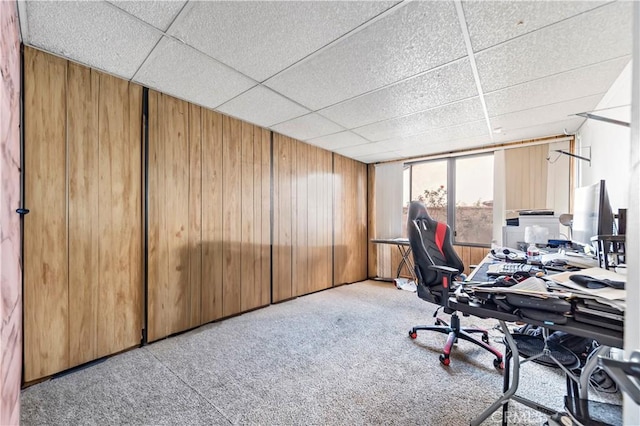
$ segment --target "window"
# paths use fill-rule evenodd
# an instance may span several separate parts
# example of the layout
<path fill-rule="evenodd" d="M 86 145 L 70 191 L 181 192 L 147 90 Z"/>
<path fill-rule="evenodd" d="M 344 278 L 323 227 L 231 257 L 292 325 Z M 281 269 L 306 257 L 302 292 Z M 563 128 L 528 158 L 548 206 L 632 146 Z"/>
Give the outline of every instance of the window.
<path fill-rule="evenodd" d="M 448 160 L 436 160 L 418 164 L 412 166 L 411 185 L 411 200 L 417 200 L 424 201 L 429 210 L 429 214 L 435 219 L 442 222 L 447 222 L 447 218 L 448 214 L 447 210 L 448 200 L 447 194 L 448 182 L 447 176 L 448 168 Z"/>
<path fill-rule="evenodd" d="M 410 165 L 410 199 L 424 201 L 432 217 L 439 221 L 445 222 L 453 229 L 454 243 L 469 245 L 490 245 L 493 232 L 493 153 L 473 156 L 428 161 Z"/>
<path fill-rule="evenodd" d="M 483 155 L 455 159 L 455 242 L 465 244 L 488 244 L 492 241 L 493 227 L 493 155 Z"/>

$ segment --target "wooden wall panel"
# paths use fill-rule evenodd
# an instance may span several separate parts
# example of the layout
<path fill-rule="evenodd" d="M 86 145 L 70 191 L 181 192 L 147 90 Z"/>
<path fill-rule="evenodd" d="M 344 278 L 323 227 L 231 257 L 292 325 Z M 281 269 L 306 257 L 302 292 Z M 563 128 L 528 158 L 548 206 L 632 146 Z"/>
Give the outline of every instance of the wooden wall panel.
<path fill-rule="evenodd" d="M 521 209 L 542 209 L 546 208 L 547 197 L 546 197 L 548 169 L 547 155 L 548 151 L 548 144 L 541 144 L 532 146 L 505 150 L 506 206 L 507 211 L 511 211 Z"/>
<path fill-rule="evenodd" d="M 274 269 L 273 280 L 274 301 L 279 301 L 328 288 L 333 285 L 332 226 L 333 199 L 332 156 L 328 151 L 276 134 L 274 138 Z"/>
<path fill-rule="evenodd" d="M 308 263 L 309 271 L 309 292 L 330 288 L 333 284 L 333 255 L 333 219 L 332 214 L 334 206 L 333 202 L 332 167 L 332 153 L 319 148 L 310 146 L 312 157 L 310 164 L 312 168 L 309 177 L 309 218 L 308 223 L 309 245 L 311 249 L 310 258 Z"/>
<path fill-rule="evenodd" d="M 243 148 L 248 152 L 243 157 L 243 170 L 247 170 L 247 178 L 243 175 L 243 187 L 252 201 L 243 199 L 243 237 L 243 246 L 246 241 L 246 251 L 243 247 L 243 255 L 247 261 L 242 263 L 253 270 L 246 277 L 242 276 L 242 311 L 268 305 L 271 301 L 271 262 L 270 258 L 271 228 L 270 214 L 271 200 L 271 150 L 270 131 L 256 126 L 248 126 L 247 130 L 251 135 L 251 139 L 247 138 Z M 247 179 L 251 173 L 252 179 Z"/>
<path fill-rule="evenodd" d="M 325 273 L 326 280 L 333 285 L 334 264 L 333 259 L 333 251 L 335 243 L 334 238 L 334 223 L 333 212 L 335 209 L 334 189 L 333 180 L 333 154 L 327 151 L 323 156 L 325 159 L 325 165 L 322 169 L 327 171 L 323 177 L 323 184 L 325 195 L 324 199 L 327 206 L 327 210 L 325 210 L 325 216 L 324 220 L 326 229 L 331 231 L 324 236 L 324 244 L 326 247 L 325 256 L 329 259 Z"/>
<path fill-rule="evenodd" d="M 490 248 L 482 247 L 467 246 L 453 245 L 454 248 L 458 255 L 462 260 L 465 267 L 464 272 L 467 276 L 470 274 L 472 265 L 478 265 L 490 251 Z"/>
<path fill-rule="evenodd" d="M 70 63 L 68 67 L 68 111 L 67 122 L 69 190 L 69 258 L 74 260 L 70 262 L 69 275 L 69 292 L 74 296 L 69 299 L 70 365 L 77 365 L 98 358 L 98 322 L 99 300 L 98 296 L 99 270 L 99 206 L 98 202 L 99 186 L 99 133 L 98 120 L 99 74 L 85 67 Z"/>
<path fill-rule="evenodd" d="M 371 241 L 375 237 L 376 222 L 375 209 L 376 202 L 375 193 L 375 167 L 372 163 L 367 166 L 367 219 L 368 233 L 367 237 L 368 245 L 368 278 L 375 278 L 378 274 L 378 255 L 379 245 L 371 242 Z"/>
<path fill-rule="evenodd" d="M 262 214 L 269 214 L 268 210 L 262 213 L 262 185 L 260 181 L 262 177 L 262 129 L 251 124 L 242 122 L 242 160 L 241 165 L 242 179 L 242 244 L 241 251 L 242 255 L 241 292 L 241 308 L 243 312 L 263 306 L 262 299 L 264 278 L 262 274 L 262 262 L 261 258 L 262 244 Z"/>
<path fill-rule="evenodd" d="M 254 166 L 253 135 L 254 126 L 246 122 L 241 122 L 240 175 L 240 192 L 241 196 L 240 201 L 241 238 L 240 251 L 241 262 L 240 281 L 240 294 L 247 297 L 241 297 L 241 301 L 240 311 L 247 311 L 253 306 L 257 305 L 253 299 L 256 295 L 254 291 L 255 281 L 255 255 L 253 242 L 254 234 L 254 205 L 253 180 Z"/>
<path fill-rule="evenodd" d="M 273 146 L 273 240 L 272 263 L 272 302 L 278 302 L 289 299 L 294 296 L 292 285 L 292 203 L 293 157 L 292 153 L 293 147 L 293 139 L 274 133 Z"/>
<path fill-rule="evenodd" d="M 162 303 L 158 293 L 162 287 L 160 280 L 164 275 L 160 273 L 161 258 L 164 258 L 164 252 L 161 246 L 161 235 L 164 228 L 164 213 L 161 207 L 164 203 L 164 192 L 160 193 L 156 190 L 164 181 L 164 174 L 161 170 L 164 165 L 164 157 L 162 153 L 160 134 L 160 125 L 158 119 L 151 117 L 159 114 L 159 110 L 161 103 L 160 99 L 161 95 L 157 92 L 148 90 L 148 127 L 147 131 L 148 147 L 148 161 L 146 182 L 149 190 L 146 203 L 147 217 L 147 281 L 148 285 L 147 304 L 147 337 L 150 342 L 161 336 L 162 318 L 153 313 L 162 310 Z"/>
<path fill-rule="evenodd" d="M 25 162 L 26 206 L 32 211 L 25 219 L 25 294 L 24 298 L 25 372 L 24 380 L 28 382 L 140 344 L 142 324 L 141 129 L 141 87 L 29 48 L 25 48 Z"/>
<path fill-rule="evenodd" d="M 334 285 L 354 282 L 365 279 L 367 275 L 367 173 L 366 165 L 339 155 L 334 154 L 334 197 L 335 201 L 334 218 Z"/>
<path fill-rule="evenodd" d="M 259 132 L 254 133 L 254 137 L 259 137 L 256 143 L 260 148 L 261 152 L 260 161 L 260 175 L 256 174 L 254 177 L 260 179 L 260 186 L 256 185 L 255 188 L 259 193 L 257 208 L 261 209 L 259 214 L 261 227 L 260 232 L 260 257 L 261 263 L 260 267 L 261 295 L 261 305 L 268 305 L 271 301 L 271 272 L 272 268 L 271 249 L 272 236 L 271 231 L 271 214 L 272 210 L 271 199 L 271 193 L 272 183 L 271 179 L 272 155 L 271 132 L 266 129 L 260 129 Z"/>
<path fill-rule="evenodd" d="M 197 148 L 197 128 L 191 128 L 189 115 L 190 107 L 188 103 L 150 90 L 149 117 L 150 128 L 149 133 L 149 223 L 148 300 L 148 339 L 152 341 L 189 328 L 192 324 L 192 292 L 190 279 L 191 265 L 190 256 L 193 242 L 188 235 L 191 228 L 190 211 L 192 194 L 190 189 L 191 171 L 190 155 L 192 148 L 190 142 L 195 139 Z M 200 175 L 199 169 L 192 172 L 196 176 Z"/>
<path fill-rule="evenodd" d="M 98 356 L 108 355 L 139 344 L 141 340 L 142 281 L 141 154 L 141 131 L 142 87 L 102 73 L 100 80 L 99 115 L 99 156 L 100 166 L 98 192 L 99 202 L 98 210 L 100 239 L 99 250 L 99 290 L 100 308 L 98 314 Z"/>
<path fill-rule="evenodd" d="M 55 373 L 69 367 L 68 288 L 68 272 L 66 160 L 66 69 L 67 61 L 30 49 L 24 50 L 25 123 L 25 206 L 31 211 L 24 219 L 24 380 L 29 381 Z"/>
<path fill-rule="evenodd" d="M 202 321 L 204 323 L 218 319 L 223 316 L 222 294 L 223 284 L 222 268 L 223 258 L 223 225 L 222 204 L 223 200 L 222 163 L 223 139 L 223 115 L 209 110 L 202 109 L 202 132 L 203 130 L 202 145 L 202 283 L 201 299 Z"/>
<path fill-rule="evenodd" d="M 309 265 L 308 264 L 309 251 L 308 244 L 308 218 L 309 214 L 308 200 L 309 196 L 307 175 L 311 173 L 309 156 L 310 150 L 307 144 L 293 142 L 292 147 L 292 237 L 292 294 L 296 296 L 309 293 L 308 272 Z"/>
<path fill-rule="evenodd" d="M 190 103 L 189 108 L 189 217 L 188 243 L 189 271 L 188 277 L 190 293 L 188 327 L 191 328 L 202 324 L 202 309 L 201 305 L 202 283 L 202 198 L 203 175 L 202 166 L 202 109 Z"/>
<path fill-rule="evenodd" d="M 149 229 L 149 340 L 154 340 L 210 321 L 237 314 L 270 303 L 270 224 L 269 220 L 270 198 L 270 143 L 268 131 L 244 122 L 212 112 L 151 91 L 150 96 Z"/>
<path fill-rule="evenodd" d="M 223 120 L 223 161 L 222 165 L 223 181 L 223 200 L 222 204 L 223 218 L 223 316 L 230 316 L 241 312 L 241 270 L 242 260 L 241 243 L 242 233 L 241 198 L 243 197 L 241 183 L 241 154 L 242 122 L 224 115 Z"/>

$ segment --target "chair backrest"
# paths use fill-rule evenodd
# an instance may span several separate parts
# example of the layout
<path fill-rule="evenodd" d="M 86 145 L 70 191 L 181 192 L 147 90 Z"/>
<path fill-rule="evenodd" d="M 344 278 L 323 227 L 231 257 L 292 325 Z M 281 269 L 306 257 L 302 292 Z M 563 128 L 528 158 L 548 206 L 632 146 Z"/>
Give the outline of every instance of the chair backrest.
<path fill-rule="evenodd" d="M 419 201 L 412 201 L 409 206 L 407 230 L 409 242 L 412 250 L 417 276 L 422 278 L 422 284 L 428 287 L 434 287 L 442 284 L 442 277 L 438 272 L 427 268 L 432 265 L 445 266 L 457 269 L 461 274 L 464 270 L 464 264 L 455 251 L 451 241 L 451 232 L 449 226 L 430 217 L 427 211 L 425 204 Z"/>

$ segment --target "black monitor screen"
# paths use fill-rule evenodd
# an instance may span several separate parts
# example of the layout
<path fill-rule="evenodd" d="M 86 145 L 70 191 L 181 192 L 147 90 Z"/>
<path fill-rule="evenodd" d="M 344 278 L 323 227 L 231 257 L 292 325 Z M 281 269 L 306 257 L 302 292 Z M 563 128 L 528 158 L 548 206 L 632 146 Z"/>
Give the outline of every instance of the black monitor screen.
<path fill-rule="evenodd" d="M 591 245 L 591 237 L 598 235 L 609 235 L 613 234 L 614 219 L 604 180 L 592 185 L 581 187 L 576 189 L 574 195 L 574 209 L 572 227 L 572 240 L 585 245 Z"/>

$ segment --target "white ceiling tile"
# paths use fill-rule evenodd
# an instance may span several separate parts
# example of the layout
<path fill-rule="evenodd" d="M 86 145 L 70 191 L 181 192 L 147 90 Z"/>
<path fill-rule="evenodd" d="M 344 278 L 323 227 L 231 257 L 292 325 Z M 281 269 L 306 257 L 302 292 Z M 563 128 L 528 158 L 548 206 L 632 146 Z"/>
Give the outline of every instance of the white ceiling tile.
<path fill-rule="evenodd" d="M 443 142 L 447 142 L 458 139 L 482 136 L 488 136 L 489 132 L 485 119 L 448 127 L 433 129 L 424 133 L 407 137 L 392 138 L 386 141 L 396 144 L 396 149 L 402 149 L 413 146 Z"/>
<path fill-rule="evenodd" d="M 394 145 L 386 142 L 372 142 L 369 143 L 341 148 L 335 150 L 337 153 L 351 158 L 355 156 L 361 156 L 389 152 L 394 150 Z"/>
<path fill-rule="evenodd" d="M 190 3 L 169 30 L 170 34 L 257 80 L 261 81 L 278 72 L 350 31 L 394 5 L 397 2 L 341 1 L 199 1 Z"/>
<path fill-rule="evenodd" d="M 473 76 L 471 67 L 467 59 L 463 59 L 417 76 L 319 111 L 319 113 L 348 128 L 352 128 L 425 110 L 440 105 L 446 104 L 477 95 L 477 91 Z"/>
<path fill-rule="evenodd" d="M 487 133 L 485 135 L 437 142 L 431 142 L 420 145 L 408 146 L 402 149 L 396 151 L 406 157 L 419 157 L 447 153 L 458 150 L 474 148 L 481 145 L 485 145 L 491 142 L 491 140 Z"/>
<path fill-rule="evenodd" d="M 376 154 L 358 155 L 351 157 L 355 160 L 359 161 L 366 164 L 370 164 L 379 162 L 388 161 L 398 160 L 406 157 L 394 151 L 389 152 Z"/>
<path fill-rule="evenodd" d="M 476 60 L 483 90 L 488 92 L 534 79 L 620 57 L 631 54 L 632 36 L 632 2 L 623 1 L 605 5 L 588 13 L 582 14 L 478 53 Z"/>
<path fill-rule="evenodd" d="M 574 132 L 584 119 L 566 115 L 598 108 L 593 104 L 607 91 L 630 60 L 631 22 L 630 1 L 610 4 L 559 2 L 464 2 L 463 7 L 474 47 L 481 50 L 476 56 L 492 127 L 504 127 L 505 134 L 493 135 L 483 117 L 453 2 L 406 1 L 399 4 L 374 2 L 183 2 L 109 0 L 80 2 L 20 2 L 21 29 L 25 43 L 134 81 L 163 92 L 220 111 L 365 162 L 387 161 L 511 141 Z M 247 75 L 263 79 L 285 68 L 262 85 Z M 168 26 L 169 37 L 161 38 L 161 31 Z"/>
<path fill-rule="evenodd" d="M 161 33 L 105 2 L 45 1 L 28 1 L 26 5 L 26 18 L 21 24 L 27 26 L 25 43 L 92 67 L 127 79 L 131 78 L 160 38 Z"/>
<path fill-rule="evenodd" d="M 528 33 L 600 6 L 607 2 L 589 1 L 464 1 L 462 5 L 472 45 L 475 52 L 502 42 Z"/>
<path fill-rule="evenodd" d="M 500 127 L 509 134 L 510 129 L 517 129 L 555 122 L 559 119 L 565 119 L 576 118 L 574 114 L 593 110 L 601 99 L 601 95 L 594 95 L 568 101 L 520 111 L 501 115 L 489 118 L 493 128 Z"/>
<path fill-rule="evenodd" d="M 491 144 L 491 138 L 487 135 L 483 135 L 485 136 L 480 136 L 468 138 L 462 138 L 451 142 L 447 147 L 451 150 L 457 150 L 472 149 L 484 146 Z"/>
<path fill-rule="evenodd" d="M 341 148 L 369 143 L 369 141 L 349 131 L 338 133 L 311 139 L 307 141 L 310 144 L 332 151 Z"/>
<path fill-rule="evenodd" d="M 209 108 L 213 108 L 245 91 L 256 84 L 253 81 L 204 55 L 190 47 L 164 36 L 134 77 L 135 81 L 160 91 L 195 103 Z"/>
<path fill-rule="evenodd" d="M 441 152 L 432 147 L 425 144 L 426 145 L 408 147 L 394 151 L 397 153 L 404 159 L 409 159 L 417 157 L 426 156 Z"/>
<path fill-rule="evenodd" d="M 402 117 L 375 123 L 354 129 L 352 131 L 372 141 L 378 141 L 388 139 L 394 137 L 404 137 L 422 133 L 435 128 L 453 126 L 464 122 L 481 120 L 484 116 L 482 106 L 478 96 L 468 99 L 414 114 Z"/>
<path fill-rule="evenodd" d="M 460 58 L 467 55 L 454 5 L 450 2 L 417 1 L 408 3 L 384 17 L 343 39 L 312 57 L 297 64 L 268 80 L 265 84 L 308 107 L 316 110 L 384 86 Z"/>
<path fill-rule="evenodd" d="M 216 108 L 218 111 L 264 127 L 269 127 L 275 124 L 284 122 L 296 117 L 303 115 L 308 114 L 310 111 L 276 93 L 269 89 L 259 85 Z"/>
<path fill-rule="evenodd" d="M 450 151 L 449 145 L 444 145 L 441 143 L 436 143 L 432 144 L 425 144 L 418 146 L 413 146 L 404 148 L 397 151 L 400 154 L 405 158 L 411 158 L 427 156 L 431 155 L 440 154 Z"/>
<path fill-rule="evenodd" d="M 132 15 L 146 22 L 165 32 L 183 7 L 186 1 L 176 0 L 169 1 L 163 0 L 146 0 L 142 1 L 120 0 L 109 0 L 110 3 Z"/>
<path fill-rule="evenodd" d="M 318 114 L 312 113 L 279 124 L 271 127 L 273 131 L 292 137 L 302 141 L 313 138 L 340 132 L 346 130 L 341 126 L 325 118 Z"/>
<path fill-rule="evenodd" d="M 622 58 L 605 62 L 521 84 L 497 91 L 485 94 L 485 100 L 489 116 L 494 116 L 573 99 L 596 94 L 602 94 L 606 92 L 612 83 L 629 62 L 631 58 Z"/>

